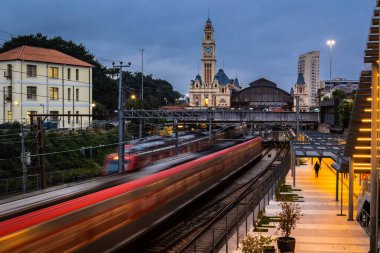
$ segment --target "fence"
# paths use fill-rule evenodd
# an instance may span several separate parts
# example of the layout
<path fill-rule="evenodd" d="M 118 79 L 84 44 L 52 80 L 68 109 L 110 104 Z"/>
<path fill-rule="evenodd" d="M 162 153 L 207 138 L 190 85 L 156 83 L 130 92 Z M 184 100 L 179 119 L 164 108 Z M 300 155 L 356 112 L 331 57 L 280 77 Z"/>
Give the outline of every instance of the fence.
<path fill-rule="evenodd" d="M 290 156 L 288 153 L 279 165 L 277 164 L 271 168 L 271 173 L 267 173 L 261 181 L 260 179 L 254 190 L 230 205 L 230 208 L 225 209 L 214 221 L 208 225 L 207 228 L 183 248 L 182 252 L 197 252 L 197 245 L 202 245 L 202 252 L 217 252 L 223 248 L 228 253 L 230 240 L 229 240 L 232 235 L 236 234 L 236 247 L 238 247 L 242 235 L 247 235 L 249 226 L 256 224 L 256 220 L 259 212 L 264 210 L 266 205 L 268 205 L 270 200 L 272 200 L 276 190 L 281 182 L 285 179 L 290 167 Z M 242 232 L 242 226 L 244 227 Z"/>

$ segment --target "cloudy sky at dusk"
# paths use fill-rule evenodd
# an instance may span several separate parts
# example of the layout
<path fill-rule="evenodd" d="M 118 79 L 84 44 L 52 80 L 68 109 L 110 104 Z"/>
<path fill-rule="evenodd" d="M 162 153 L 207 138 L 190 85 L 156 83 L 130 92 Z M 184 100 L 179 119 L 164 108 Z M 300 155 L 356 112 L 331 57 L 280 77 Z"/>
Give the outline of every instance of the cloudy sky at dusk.
<path fill-rule="evenodd" d="M 29 1 L 14 0 L 10 1 L 2 0 L 0 11 L 0 43 L 10 38 L 8 32 L 14 36 L 40 32 L 49 36 L 59 36 L 85 45 L 104 65 L 110 65 L 113 60 L 132 61 L 132 71 L 140 70 L 141 64 L 140 48 L 144 48 L 144 70 L 155 77 L 168 80 L 178 90 L 184 94 L 188 92 L 188 82 L 196 76 L 200 60 L 203 29 L 209 10 L 215 33 L 218 69 L 224 67 L 226 73 L 231 78 L 237 76 L 241 82 L 248 83 L 263 76 L 277 83 L 279 87 L 288 91 L 296 80 L 298 55 L 313 50 L 321 50 L 321 80 L 328 79 L 329 61 L 326 40 L 333 37 L 337 43 L 333 50 L 333 77 L 344 77 L 357 80 L 360 70 L 366 67 L 363 63 L 363 52 L 367 38 L 371 15 L 375 0 L 245 0 L 234 1 L 220 0 L 117 0 L 103 1 L 87 0 L 75 1 L 41 0 Z"/>

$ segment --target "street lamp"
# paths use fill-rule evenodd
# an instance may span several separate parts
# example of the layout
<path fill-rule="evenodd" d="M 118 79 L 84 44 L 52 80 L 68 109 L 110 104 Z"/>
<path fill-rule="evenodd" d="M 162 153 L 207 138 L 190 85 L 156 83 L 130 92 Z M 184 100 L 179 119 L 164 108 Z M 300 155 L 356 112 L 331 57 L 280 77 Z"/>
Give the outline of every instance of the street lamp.
<path fill-rule="evenodd" d="M 332 86 L 332 48 L 335 44 L 335 40 L 327 40 L 326 44 L 328 45 L 330 50 L 329 49 L 330 55 L 330 86 Z"/>
<path fill-rule="evenodd" d="M 165 103 L 167 107 L 167 98 L 166 97 L 164 98 L 165 102 Z"/>
<path fill-rule="evenodd" d="M 44 105 L 45 104 L 40 104 L 40 105 L 42 108 L 42 114 L 45 114 Z"/>

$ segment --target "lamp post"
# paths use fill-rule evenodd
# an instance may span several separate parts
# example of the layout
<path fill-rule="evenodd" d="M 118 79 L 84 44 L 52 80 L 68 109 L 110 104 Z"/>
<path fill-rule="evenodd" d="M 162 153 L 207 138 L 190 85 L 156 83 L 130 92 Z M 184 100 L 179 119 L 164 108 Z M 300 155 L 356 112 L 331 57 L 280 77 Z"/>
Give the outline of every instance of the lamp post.
<path fill-rule="evenodd" d="M 330 80 L 329 78 L 330 82 L 330 86 L 332 86 L 332 48 L 335 44 L 335 40 L 331 39 L 332 40 L 327 40 L 326 44 L 329 46 L 329 50 L 330 62 L 329 74 Z"/>
<path fill-rule="evenodd" d="M 40 105 L 42 108 L 42 114 L 45 114 L 44 105 L 45 104 L 40 104 Z"/>
<path fill-rule="evenodd" d="M 165 96 L 164 101 L 165 99 L 165 104 L 167 107 L 167 98 Z"/>

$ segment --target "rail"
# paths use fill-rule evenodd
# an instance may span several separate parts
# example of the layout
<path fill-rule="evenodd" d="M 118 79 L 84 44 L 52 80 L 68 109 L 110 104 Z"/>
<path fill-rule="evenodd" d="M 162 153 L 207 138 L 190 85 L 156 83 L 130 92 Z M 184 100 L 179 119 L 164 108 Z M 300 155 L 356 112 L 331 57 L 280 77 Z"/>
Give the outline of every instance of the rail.
<path fill-rule="evenodd" d="M 237 245 L 239 245 L 239 226 L 245 221 L 245 232 L 248 233 L 248 217 L 252 212 L 252 223 L 255 224 L 255 211 L 257 208 L 260 212 L 265 205 L 267 199 L 268 204 L 279 184 L 279 182 L 285 178 L 290 166 L 290 155 L 287 153 L 280 164 L 275 162 L 269 167 L 270 173 L 267 169 L 262 172 L 255 178 L 247 189 L 234 201 L 227 206 L 214 218 L 195 236 L 177 252 L 197 252 L 197 246 L 198 244 L 202 245 L 202 252 L 213 252 L 222 248 L 225 243 L 226 247 L 226 252 L 228 252 L 228 245 L 229 235 L 236 230 L 237 236 Z M 210 241 L 204 237 L 211 238 L 212 244 L 205 247 L 204 241 Z"/>

